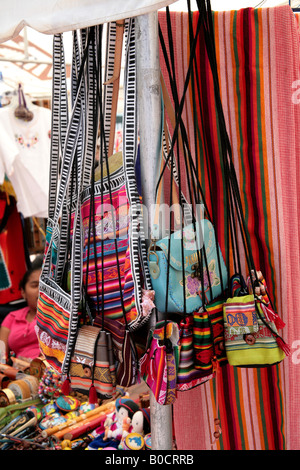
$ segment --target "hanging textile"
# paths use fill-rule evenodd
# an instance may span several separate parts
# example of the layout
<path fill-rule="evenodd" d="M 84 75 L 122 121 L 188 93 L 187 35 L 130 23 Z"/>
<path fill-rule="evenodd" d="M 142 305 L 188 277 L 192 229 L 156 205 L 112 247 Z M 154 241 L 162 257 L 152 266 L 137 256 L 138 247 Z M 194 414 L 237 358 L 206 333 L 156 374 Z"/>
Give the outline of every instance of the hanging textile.
<path fill-rule="evenodd" d="M 40 278 L 36 329 L 41 349 L 51 367 L 65 375 L 64 388 L 66 395 L 70 387 L 88 394 L 92 404 L 100 396 L 110 397 L 116 393 L 116 384 L 128 388 L 137 381 L 137 354 L 132 333 L 148 321 L 153 306 L 147 296 L 150 286 L 142 218 L 141 201 L 137 190 L 134 171 L 137 149 L 137 140 L 135 50 L 135 23 L 133 18 L 122 22 L 109 24 L 107 30 L 105 75 L 99 72 L 102 68 L 103 25 L 73 32 L 73 54 L 70 97 L 72 108 L 68 109 L 65 59 L 62 34 L 54 35 L 54 89 L 52 107 L 52 125 L 49 212 L 44 260 Z M 122 50 L 123 34 L 125 41 L 124 107 L 124 151 L 112 155 L 115 130 L 116 105 L 120 86 L 114 78 L 119 77 L 121 58 L 117 59 Z M 111 352 L 115 358 L 111 363 Z"/>
<path fill-rule="evenodd" d="M 226 366 L 222 368 L 218 398 L 222 432 L 219 440 L 212 447 L 216 449 L 299 449 L 299 426 L 294 418 L 297 409 L 295 385 L 298 381 L 296 358 L 299 330 L 297 323 L 297 306 L 299 302 L 299 195 L 296 188 L 299 183 L 299 166 L 297 162 L 299 147 L 296 137 L 300 116 L 300 109 L 297 100 L 297 86 L 299 89 L 299 31 L 292 11 L 288 6 L 213 13 L 213 23 L 221 99 L 241 193 L 244 213 L 256 263 L 264 273 L 271 296 L 286 325 L 284 334 L 295 353 L 278 365 L 262 369 L 243 369 Z M 213 200 L 217 221 L 218 237 L 221 248 L 226 252 L 226 263 L 231 262 L 227 236 L 227 221 L 224 213 L 224 173 L 220 163 L 219 133 L 212 77 L 207 64 L 208 60 L 200 39 L 197 54 L 197 70 L 192 75 L 182 116 L 189 134 L 191 150 L 197 159 L 199 175 L 203 189 L 209 191 L 206 163 L 202 156 L 208 151 L 211 159 L 209 168 L 214 182 Z M 174 406 L 174 426 L 178 449 L 210 449 L 215 414 L 216 394 L 214 382 L 209 382 L 193 390 L 179 394 Z M 189 61 L 190 42 L 189 19 L 187 13 L 171 13 L 172 29 L 175 38 L 176 78 L 178 86 L 178 95 L 182 96 L 184 82 Z M 163 34 L 167 35 L 166 15 L 159 11 L 159 22 Z M 196 95 L 203 107 L 203 117 L 199 110 L 193 116 Z M 197 13 L 192 14 L 193 35 L 197 24 Z M 162 72 L 168 87 L 167 71 L 162 67 Z M 194 139 L 194 121 L 199 125 L 195 127 L 198 139 Z"/>
<path fill-rule="evenodd" d="M 1 306 L 17 300 L 22 299 L 22 297 L 19 285 L 27 269 L 26 249 L 24 235 L 22 218 L 17 209 L 15 198 L 7 195 L 4 191 L 0 191 L 0 304 Z M 1 320 L 3 320 L 6 310 L 0 308 L 0 313 Z"/>
<path fill-rule="evenodd" d="M 9 7 L 2 12 L 0 19 L 0 42 L 4 42 L 18 35 L 21 30 L 27 25 L 33 29 L 46 34 L 52 34 L 65 32 L 83 28 L 149 13 L 157 10 L 175 2 L 177 0 L 131 0 L 129 3 L 122 0 L 107 1 L 107 0 L 69 0 L 60 1 L 58 5 L 57 0 L 50 0 L 43 6 L 39 0 L 31 0 L 21 4 L 18 0 L 13 0 Z"/>

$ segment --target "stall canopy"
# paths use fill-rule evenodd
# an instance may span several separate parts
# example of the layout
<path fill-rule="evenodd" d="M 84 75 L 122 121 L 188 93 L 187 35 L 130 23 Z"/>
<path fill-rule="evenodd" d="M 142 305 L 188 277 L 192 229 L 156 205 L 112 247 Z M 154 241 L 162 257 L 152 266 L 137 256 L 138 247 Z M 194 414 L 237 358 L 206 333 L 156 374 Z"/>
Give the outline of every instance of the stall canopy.
<path fill-rule="evenodd" d="M 56 33 L 69 31 L 130 17 L 146 14 L 172 4 L 182 4 L 182 0 L 68 0 L 48 0 L 45 2 L 38 0 L 28 0 L 21 2 L 18 0 L 10 0 L 9 5 L 5 8 L 1 8 L 0 23 L 0 43 L 8 40 L 17 36 L 26 25 L 39 32 L 51 35 Z M 287 4 L 291 5 L 296 2 L 298 7 L 298 0 L 291 1 L 285 0 L 226 0 L 211 0 L 211 5 L 213 10 L 233 10 L 250 7 L 273 6 Z M 192 0 L 191 3 L 196 5 L 196 1 Z"/>
<path fill-rule="evenodd" d="M 52 86 L 52 37 L 40 34 L 32 30 L 28 31 L 25 27 L 17 36 L 5 42 L 0 44 L 0 94 L 2 106 L 5 102 L 5 95 L 15 92 L 18 88 L 18 84 L 22 84 L 24 89 L 25 93 L 36 99 L 46 99 L 51 96 Z M 69 66 L 68 68 L 68 76 L 69 74 Z"/>
<path fill-rule="evenodd" d="M 36 99 L 50 98 L 52 90 L 52 35 L 59 32 L 64 33 L 64 42 L 70 45 L 66 49 L 67 74 L 69 77 L 69 68 L 67 64 L 71 62 L 72 42 L 71 31 L 77 29 L 137 15 L 149 13 L 175 3 L 181 3 L 174 0 L 116 0 L 112 1 L 102 0 L 50 0 L 43 2 L 36 0 L 30 0 L 23 2 L 16 0 L 11 0 L 8 8 L 2 9 L 0 17 L 0 101 L 8 93 L 17 89 L 19 82 L 23 85 L 25 93 Z"/>

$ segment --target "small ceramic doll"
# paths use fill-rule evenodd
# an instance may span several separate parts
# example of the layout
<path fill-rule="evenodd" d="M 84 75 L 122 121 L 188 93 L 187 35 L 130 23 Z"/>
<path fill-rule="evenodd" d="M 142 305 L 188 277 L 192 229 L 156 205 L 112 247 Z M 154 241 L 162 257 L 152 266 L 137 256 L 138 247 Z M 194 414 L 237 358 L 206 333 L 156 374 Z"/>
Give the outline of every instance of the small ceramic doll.
<path fill-rule="evenodd" d="M 140 436 L 142 441 L 144 436 L 150 433 L 150 408 L 142 408 L 134 413 L 131 421 L 131 425 L 128 430 L 124 430 L 122 434 L 122 438 L 118 447 L 119 450 L 123 450 L 127 449 L 125 442 L 127 435 L 134 436 L 134 440 L 138 436 Z"/>
<path fill-rule="evenodd" d="M 115 409 L 114 413 L 107 416 L 106 421 L 104 425 L 105 430 L 94 439 L 89 445 L 89 449 L 93 450 L 96 449 L 103 449 L 109 447 L 113 447 L 117 449 L 120 443 L 122 436 L 123 431 L 131 422 L 131 420 L 135 412 L 139 410 L 139 406 L 132 400 L 126 397 L 121 397 L 116 400 Z"/>
<path fill-rule="evenodd" d="M 130 433 L 137 433 L 143 436 L 149 433 L 150 431 L 150 408 L 142 408 L 134 413 L 134 414 L 131 421 L 131 426 L 129 432 L 128 431 L 124 431 L 122 435 L 123 438 Z"/>

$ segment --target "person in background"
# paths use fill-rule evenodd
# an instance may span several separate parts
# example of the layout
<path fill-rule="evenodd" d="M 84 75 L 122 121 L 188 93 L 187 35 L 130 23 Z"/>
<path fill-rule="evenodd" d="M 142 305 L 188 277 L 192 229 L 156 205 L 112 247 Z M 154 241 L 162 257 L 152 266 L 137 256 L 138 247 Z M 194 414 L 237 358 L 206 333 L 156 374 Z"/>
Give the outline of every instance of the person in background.
<path fill-rule="evenodd" d="M 27 302 L 27 306 L 21 309 L 10 312 L 2 322 L 0 330 L 0 340 L 5 344 L 6 352 L 6 358 L 8 364 L 9 362 L 9 355 L 13 353 L 17 358 L 29 361 L 41 355 L 37 336 L 35 331 L 37 306 L 39 291 L 39 278 L 41 273 L 42 261 L 42 257 L 37 257 L 33 262 L 31 267 L 25 274 L 20 284 L 21 293 L 23 297 Z"/>

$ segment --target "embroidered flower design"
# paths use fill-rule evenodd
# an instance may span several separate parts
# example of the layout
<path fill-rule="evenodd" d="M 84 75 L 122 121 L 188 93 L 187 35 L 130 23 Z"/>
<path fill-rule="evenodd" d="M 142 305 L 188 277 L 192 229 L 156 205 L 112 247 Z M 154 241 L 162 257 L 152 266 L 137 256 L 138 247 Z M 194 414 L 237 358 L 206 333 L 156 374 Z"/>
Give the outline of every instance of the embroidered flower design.
<path fill-rule="evenodd" d="M 215 274 L 215 271 L 209 271 L 209 280 L 208 278 L 208 274 L 206 268 L 203 274 L 204 287 L 205 291 L 209 288 L 210 285 L 213 286 L 215 285 L 215 281 L 216 277 L 218 279 Z M 210 280 L 210 284 L 209 282 Z"/>
<path fill-rule="evenodd" d="M 209 279 L 208 274 L 206 269 L 203 270 L 203 277 L 204 293 L 208 293 L 210 286 L 213 287 L 220 285 L 220 278 L 216 274 L 215 270 L 216 264 L 213 259 L 209 264 Z M 196 297 L 197 293 L 202 291 L 202 283 L 201 279 L 197 277 L 193 277 L 192 278 L 190 274 L 186 276 L 186 282 L 185 280 L 186 288 L 186 294 L 187 298 L 192 297 Z M 181 280 L 179 284 L 183 285 L 183 280 Z M 209 282 L 210 279 L 210 284 Z"/>
<path fill-rule="evenodd" d="M 216 271 L 216 261 L 214 260 L 212 260 L 209 264 L 208 268 L 209 270 L 210 281 L 211 287 L 220 285 L 220 278 L 217 276 Z M 208 288 L 209 288 L 209 284 L 208 279 L 207 272 L 205 269 L 204 276 L 204 283 L 205 289 Z"/>
<path fill-rule="evenodd" d="M 18 137 L 16 134 L 16 140 L 19 145 L 23 146 L 24 144 L 24 140 L 23 136 L 19 135 Z"/>

